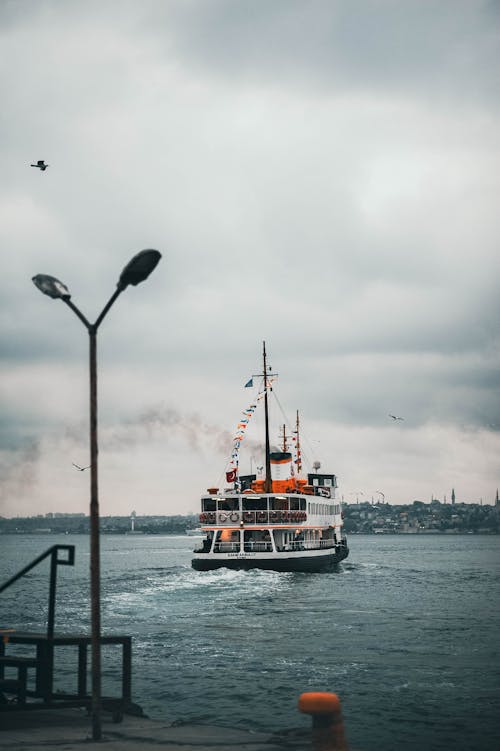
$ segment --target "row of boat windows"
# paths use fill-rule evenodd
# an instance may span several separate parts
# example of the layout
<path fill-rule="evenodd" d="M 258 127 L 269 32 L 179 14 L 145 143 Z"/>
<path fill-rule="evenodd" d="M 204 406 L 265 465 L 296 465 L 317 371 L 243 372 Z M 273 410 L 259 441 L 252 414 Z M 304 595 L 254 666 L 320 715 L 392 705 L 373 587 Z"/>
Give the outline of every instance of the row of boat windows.
<path fill-rule="evenodd" d="M 243 551 L 248 552 L 278 552 L 290 550 L 319 549 L 325 547 L 333 547 L 342 541 L 342 535 L 332 528 L 321 529 L 273 530 L 264 529 L 246 530 L 238 530 L 224 529 L 213 532 L 209 531 L 201 546 L 196 547 L 195 552 L 235 553 Z"/>
<path fill-rule="evenodd" d="M 326 515 L 339 514 L 341 513 L 339 504 L 324 504 L 307 502 L 307 509 L 310 514 Z"/>
<path fill-rule="evenodd" d="M 311 502 L 303 498 L 292 498 L 286 499 L 270 497 L 271 498 L 253 498 L 250 496 L 247 498 L 226 498 L 222 499 L 206 498 L 202 499 L 202 511 L 258 511 L 278 510 L 289 511 L 296 511 L 294 510 L 306 511 L 310 514 L 325 515 L 340 514 L 340 504 L 331 504 Z"/>
<path fill-rule="evenodd" d="M 211 497 L 202 499 L 202 511 L 257 511 L 280 510 L 286 511 L 297 510 L 306 511 L 306 499 L 298 497 L 296 498 L 285 498 L 265 497 L 263 498 L 250 496 L 241 498 L 235 497 L 216 499 Z"/>

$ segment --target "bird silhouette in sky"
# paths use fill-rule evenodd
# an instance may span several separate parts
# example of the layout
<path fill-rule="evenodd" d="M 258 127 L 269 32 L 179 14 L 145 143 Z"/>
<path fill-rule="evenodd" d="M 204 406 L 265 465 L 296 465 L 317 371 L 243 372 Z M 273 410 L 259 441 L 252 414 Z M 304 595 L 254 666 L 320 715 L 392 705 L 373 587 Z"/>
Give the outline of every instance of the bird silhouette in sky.
<path fill-rule="evenodd" d="M 404 420 L 404 418 L 402 417 L 391 414 L 387 415 L 392 418 L 392 419 L 396 421 L 397 420 Z"/>
<path fill-rule="evenodd" d="M 90 468 L 92 466 L 90 465 L 86 467 L 81 467 L 78 465 L 74 463 L 72 463 L 75 468 L 80 471 L 83 471 Z"/>
<path fill-rule="evenodd" d="M 32 164 L 29 166 L 33 167 L 38 168 L 42 171 L 45 171 L 49 165 L 45 164 L 44 160 L 38 160 L 36 164 Z"/>

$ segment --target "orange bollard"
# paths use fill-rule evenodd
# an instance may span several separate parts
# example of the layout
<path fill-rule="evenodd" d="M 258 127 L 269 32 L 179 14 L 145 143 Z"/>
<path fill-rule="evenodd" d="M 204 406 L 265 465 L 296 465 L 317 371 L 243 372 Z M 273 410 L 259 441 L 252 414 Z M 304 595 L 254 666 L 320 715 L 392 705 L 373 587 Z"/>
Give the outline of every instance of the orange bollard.
<path fill-rule="evenodd" d="M 307 692 L 300 695 L 298 702 L 299 711 L 312 715 L 312 738 L 314 751 L 348 751 L 341 711 L 340 699 L 336 694 L 327 692 Z"/>

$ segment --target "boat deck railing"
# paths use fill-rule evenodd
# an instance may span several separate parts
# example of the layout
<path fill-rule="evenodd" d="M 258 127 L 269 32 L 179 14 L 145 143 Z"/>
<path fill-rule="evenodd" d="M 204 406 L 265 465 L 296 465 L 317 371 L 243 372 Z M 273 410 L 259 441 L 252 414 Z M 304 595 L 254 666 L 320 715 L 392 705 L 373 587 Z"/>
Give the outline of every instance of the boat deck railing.
<path fill-rule="evenodd" d="M 293 541 L 281 547 L 277 548 L 279 552 L 284 552 L 302 550 L 313 550 L 334 548 L 337 544 L 332 538 L 327 540 L 309 541 L 303 540 Z"/>
<path fill-rule="evenodd" d="M 285 545 L 277 545 L 275 551 L 279 553 L 284 552 L 311 550 L 331 549 L 337 546 L 346 546 L 346 542 L 344 539 L 338 542 L 331 539 L 313 541 L 299 540 L 290 542 Z M 273 552 L 273 547 L 271 542 L 257 541 L 248 541 L 243 544 L 243 552 Z M 241 549 L 240 542 L 215 542 L 213 550 L 214 553 L 240 553 Z M 202 545 L 197 545 L 194 550 L 195 553 L 205 553 L 210 552 L 209 547 Z"/>
<path fill-rule="evenodd" d="M 300 524 L 306 521 L 308 517 L 306 511 L 290 510 L 280 510 L 242 511 L 236 510 L 231 511 L 204 512 L 199 515 L 201 525 L 212 524 L 239 527 L 241 523 L 248 524 L 284 524 L 293 525 Z"/>
<path fill-rule="evenodd" d="M 263 542 L 244 542 L 244 552 L 272 552 L 273 548 L 271 542 L 267 542 L 261 541 Z"/>

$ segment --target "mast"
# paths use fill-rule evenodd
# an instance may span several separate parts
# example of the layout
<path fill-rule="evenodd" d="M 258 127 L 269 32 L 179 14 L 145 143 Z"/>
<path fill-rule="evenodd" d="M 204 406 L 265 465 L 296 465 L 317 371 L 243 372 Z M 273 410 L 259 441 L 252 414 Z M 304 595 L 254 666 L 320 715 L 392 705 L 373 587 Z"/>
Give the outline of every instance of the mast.
<path fill-rule="evenodd" d="M 265 340 L 263 343 L 263 365 L 264 387 L 265 417 L 265 474 L 264 493 L 272 493 L 272 488 L 271 470 L 270 453 L 269 428 L 268 398 L 267 383 L 267 366 Z"/>
<path fill-rule="evenodd" d="M 287 452 L 288 448 L 286 430 L 286 424 L 283 424 L 283 428 L 282 439 L 283 440 L 282 447 L 283 452 Z"/>
<path fill-rule="evenodd" d="M 300 474 L 302 469 L 301 455 L 300 446 L 299 421 L 299 412 L 297 409 L 296 414 L 296 427 L 295 431 L 296 437 L 296 457 L 297 473 Z"/>

